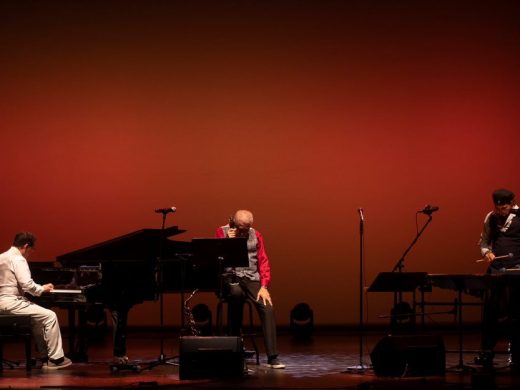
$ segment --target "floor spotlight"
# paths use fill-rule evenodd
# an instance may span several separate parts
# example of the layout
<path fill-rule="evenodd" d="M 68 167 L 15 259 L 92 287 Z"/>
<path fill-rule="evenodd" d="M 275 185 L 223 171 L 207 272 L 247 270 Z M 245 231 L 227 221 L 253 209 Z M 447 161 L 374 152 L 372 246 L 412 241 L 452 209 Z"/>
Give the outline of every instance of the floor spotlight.
<path fill-rule="evenodd" d="M 299 303 L 290 311 L 290 330 L 292 335 L 294 339 L 299 340 L 307 340 L 311 339 L 314 331 L 314 320 L 313 311 L 307 303 Z"/>
<path fill-rule="evenodd" d="M 208 336 L 212 335 L 212 313 L 208 306 L 204 304 L 196 304 L 192 309 L 193 321 L 194 319 L 196 329 L 199 331 L 201 336 Z"/>

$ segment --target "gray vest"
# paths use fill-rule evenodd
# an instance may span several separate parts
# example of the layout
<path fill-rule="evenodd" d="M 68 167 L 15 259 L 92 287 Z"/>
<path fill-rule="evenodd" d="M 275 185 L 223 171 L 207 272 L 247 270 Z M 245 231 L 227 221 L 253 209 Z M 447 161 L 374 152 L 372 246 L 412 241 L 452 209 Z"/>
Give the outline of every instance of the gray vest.
<path fill-rule="evenodd" d="M 251 227 L 249 231 L 249 236 L 247 240 L 248 255 L 249 261 L 249 267 L 239 267 L 233 268 L 229 267 L 225 269 L 225 273 L 233 274 L 240 278 L 245 278 L 250 280 L 259 281 L 260 277 L 258 270 L 258 260 L 257 247 L 258 241 L 255 230 Z M 229 226 L 222 226 L 224 232 L 227 237 Z"/>

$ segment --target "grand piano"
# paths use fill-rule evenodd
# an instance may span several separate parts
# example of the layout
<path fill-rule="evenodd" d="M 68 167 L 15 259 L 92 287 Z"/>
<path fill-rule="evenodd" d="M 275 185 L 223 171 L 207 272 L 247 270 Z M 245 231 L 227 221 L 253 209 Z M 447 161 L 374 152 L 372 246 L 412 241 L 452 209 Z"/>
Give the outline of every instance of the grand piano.
<path fill-rule="evenodd" d="M 184 290 L 191 287 L 186 276 L 190 272 L 185 272 L 191 251 L 191 242 L 177 241 L 168 239 L 185 231 L 175 226 L 163 229 L 143 229 L 64 254 L 57 256 L 56 262 L 59 266 L 50 267 L 48 263 L 38 267 L 36 262 L 31 264 L 33 280 L 43 283 L 54 283 L 57 293 L 45 294 L 35 299 L 39 304 L 48 307 L 59 307 L 69 310 L 69 347 L 68 355 L 79 361 L 87 361 L 84 326 L 87 320 L 87 311 L 94 305 L 109 306 L 120 301 L 130 306 L 144 302 L 156 300 L 161 292 Z M 76 310 L 78 314 L 79 329 L 76 326 Z"/>

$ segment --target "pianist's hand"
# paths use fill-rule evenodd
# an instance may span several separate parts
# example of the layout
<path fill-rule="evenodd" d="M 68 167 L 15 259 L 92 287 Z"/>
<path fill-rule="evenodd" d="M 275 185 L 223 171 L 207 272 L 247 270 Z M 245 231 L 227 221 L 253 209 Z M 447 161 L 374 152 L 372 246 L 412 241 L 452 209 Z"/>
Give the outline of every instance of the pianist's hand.
<path fill-rule="evenodd" d="M 49 292 L 54 289 L 54 285 L 51 283 L 49 283 L 42 286 L 43 287 L 43 291 L 44 293 Z"/>
<path fill-rule="evenodd" d="M 235 228 L 230 228 L 227 233 L 229 238 L 235 238 L 237 235 L 237 229 Z"/>

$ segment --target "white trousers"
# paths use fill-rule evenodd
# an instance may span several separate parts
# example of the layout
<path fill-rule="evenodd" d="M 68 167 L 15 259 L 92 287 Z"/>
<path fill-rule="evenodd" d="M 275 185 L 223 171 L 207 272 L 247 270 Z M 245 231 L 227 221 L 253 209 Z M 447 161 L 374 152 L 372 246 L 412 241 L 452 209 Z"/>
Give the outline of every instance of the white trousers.
<path fill-rule="evenodd" d="M 25 315 L 30 316 L 33 336 L 37 345 L 38 351 L 42 359 L 58 359 L 64 356 L 61 334 L 56 313 L 51 310 L 42 307 L 34 303 L 23 297 L 11 296 L 0 296 L 0 313 L 16 315 Z"/>

